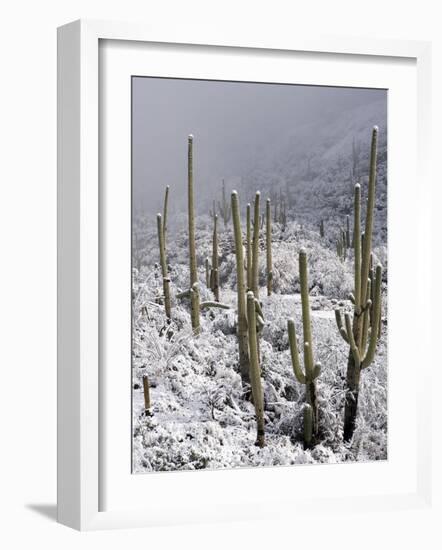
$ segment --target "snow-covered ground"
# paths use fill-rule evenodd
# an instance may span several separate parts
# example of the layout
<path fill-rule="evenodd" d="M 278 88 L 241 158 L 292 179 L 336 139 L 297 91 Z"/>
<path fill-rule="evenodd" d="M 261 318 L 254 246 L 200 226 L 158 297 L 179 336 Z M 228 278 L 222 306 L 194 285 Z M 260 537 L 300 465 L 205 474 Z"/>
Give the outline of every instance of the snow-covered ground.
<path fill-rule="evenodd" d="M 265 253 L 261 253 L 260 278 L 262 286 L 260 296 L 266 323 L 261 336 L 261 370 L 265 404 L 266 446 L 261 449 L 255 446 L 256 426 L 253 404 L 244 395 L 238 368 L 238 351 L 236 333 L 236 280 L 231 227 L 222 228 L 220 235 L 220 261 L 221 301 L 231 306 L 229 310 L 205 310 L 201 316 L 201 335 L 192 336 L 188 301 L 173 299 L 172 322 L 167 325 L 162 302 L 162 285 L 155 225 L 145 220 L 134 225 L 138 246 L 134 260 L 133 281 L 133 472 L 138 473 L 157 471 L 184 470 L 376 460 L 387 459 L 387 368 L 386 281 L 383 294 L 383 328 L 374 363 L 362 373 L 357 428 L 351 444 L 344 444 L 342 436 L 345 381 L 348 347 L 337 330 L 333 311 L 336 305 L 351 310 L 351 304 L 346 298 L 352 289 L 353 263 L 351 255 L 343 264 L 328 241 L 319 237 L 317 229 L 289 221 L 284 232 L 276 223 L 273 232 L 274 293 L 267 298 L 265 286 Z M 305 451 L 302 440 L 302 428 L 305 387 L 298 383 L 293 372 L 288 345 L 287 320 L 294 317 L 299 338 L 302 343 L 302 328 L 298 273 L 298 251 L 301 246 L 307 248 L 315 360 L 322 362 L 322 372 L 317 381 L 319 405 L 319 444 Z M 189 286 L 187 238 L 184 220 L 175 217 L 168 233 L 168 255 L 172 296 Z M 204 258 L 211 255 L 211 225 L 209 217 L 199 216 L 197 230 L 197 250 L 200 273 L 201 300 L 212 299 L 211 291 L 205 287 Z M 151 417 L 144 414 L 142 378 L 148 374 L 151 386 Z M 374 251 L 385 262 L 385 247 Z"/>

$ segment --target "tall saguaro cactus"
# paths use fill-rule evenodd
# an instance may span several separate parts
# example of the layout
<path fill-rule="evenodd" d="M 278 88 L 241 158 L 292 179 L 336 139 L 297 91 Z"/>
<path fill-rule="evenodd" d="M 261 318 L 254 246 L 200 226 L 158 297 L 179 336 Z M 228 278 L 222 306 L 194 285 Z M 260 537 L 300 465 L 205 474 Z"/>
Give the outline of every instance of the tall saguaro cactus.
<path fill-rule="evenodd" d="M 217 223 L 218 217 L 215 213 L 214 220 L 214 224 L 212 246 L 212 268 L 211 272 L 210 281 L 211 289 L 214 295 L 215 301 L 219 303 L 219 269 L 218 248 L 218 244 Z"/>
<path fill-rule="evenodd" d="M 237 332 L 239 352 L 239 359 L 240 371 L 243 385 L 250 383 L 250 365 L 249 360 L 248 337 L 246 302 L 246 289 L 244 271 L 244 263 L 242 235 L 240 216 L 239 200 L 237 191 L 233 191 L 231 195 L 231 204 L 234 233 L 237 279 L 237 296 L 238 318 Z"/>
<path fill-rule="evenodd" d="M 272 292 L 272 281 L 273 277 L 272 264 L 272 231 L 271 208 L 271 201 L 269 197 L 266 202 L 266 254 L 267 276 L 267 295 L 270 296 Z"/>
<path fill-rule="evenodd" d="M 257 436 L 256 445 L 262 448 L 265 444 L 264 419 L 264 404 L 262 387 L 261 382 L 261 375 L 259 362 L 258 343 L 256 328 L 257 321 L 256 316 L 256 300 L 252 291 L 247 292 L 247 307 L 248 333 L 250 356 L 250 375 L 252 390 L 253 401 L 255 409 L 257 424 Z"/>
<path fill-rule="evenodd" d="M 249 291 L 252 287 L 252 240 L 251 242 L 252 237 L 251 224 L 251 206 L 249 202 L 246 207 L 246 258 L 247 264 L 246 268 L 247 272 L 247 288 Z"/>
<path fill-rule="evenodd" d="M 164 238 L 164 228 L 162 218 L 162 216 L 159 212 L 157 215 L 157 228 L 159 244 L 160 258 L 161 272 L 162 270 L 163 288 L 164 300 L 166 316 L 169 320 L 171 317 L 171 311 L 170 288 L 170 279 L 168 276 L 165 245 Z"/>
<path fill-rule="evenodd" d="M 230 219 L 231 213 L 231 208 L 229 204 L 226 196 L 225 183 L 224 178 L 222 181 L 222 201 L 219 205 L 219 209 L 222 219 L 223 217 L 224 226 L 226 227 Z"/>
<path fill-rule="evenodd" d="M 355 185 L 354 194 L 354 293 L 351 298 L 354 304 L 353 319 L 349 313 L 345 313 L 345 327 L 340 309 L 335 310 L 336 321 L 340 334 L 350 347 L 347 366 L 345 407 L 344 418 L 344 440 L 350 441 L 354 432 L 356 421 L 361 371 L 369 366 L 374 359 L 379 333 L 379 328 L 381 309 L 382 266 L 378 263 L 373 281 L 373 270 L 370 278 L 370 268 L 372 253 L 373 218 L 375 202 L 377 147 L 378 128 L 375 126 L 372 133 L 369 181 L 365 225 L 365 231 L 362 239 L 361 230 L 361 191 L 359 183 Z"/>
<path fill-rule="evenodd" d="M 319 376 L 321 369 L 320 363 L 314 363 L 310 313 L 308 280 L 306 251 L 302 248 L 299 254 L 299 269 L 301 292 L 304 353 L 305 374 L 301 369 L 294 322 L 291 318 L 288 322 L 288 332 L 292 363 L 294 373 L 299 383 L 306 385 L 306 406 L 304 412 L 304 440 L 306 447 L 310 446 L 312 442 L 313 436 L 317 435 L 318 429 L 318 412 L 316 382 L 316 378 Z"/>
<path fill-rule="evenodd" d="M 167 221 L 168 209 L 168 202 L 170 186 L 168 184 L 165 189 L 164 203 L 163 206 L 163 224 L 164 242 L 166 246 Z"/>
<path fill-rule="evenodd" d="M 252 272 L 251 289 L 253 292 L 256 299 L 259 299 L 259 232 L 260 210 L 260 193 L 258 190 L 255 195 L 254 208 L 253 233 L 252 260 Z"/>
<path fill-rule="evenodd" d="M 195 228 L 194 205 L 194 193 L 193 170 L 193 135 L 189 135 L 188 138 L 188 222 L 189 244 L 190 283 L 191 297 L 196 295 L 193 289 L 198 280 L 197 273 L 196 251 L 195 242 Z M 191 301 L 191 313 L 192 327 L 195 333 L 199 331 L 199 296 L 198 301 L 195 297 Z M 197 302 L 198 302 L 198 307 L 196 307 Z M 192 296 L 192 290 L 194 294 Z"/>

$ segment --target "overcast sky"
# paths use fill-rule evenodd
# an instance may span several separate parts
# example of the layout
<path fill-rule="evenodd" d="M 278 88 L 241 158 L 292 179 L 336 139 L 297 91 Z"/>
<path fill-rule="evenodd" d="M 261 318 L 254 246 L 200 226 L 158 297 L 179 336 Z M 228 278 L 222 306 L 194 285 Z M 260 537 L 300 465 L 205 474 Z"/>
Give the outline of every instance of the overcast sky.
<path fill-rule="evenodd" d="M 306 124 L 330 120 L 346 110 L 365 105 L 386 97 L 385 90 L 377 90 L 271 84 L 189 80 L 134 77 L 132 82 L 133 152 L 133 205 L 149 212 L 157 211 L 166 185 L 170 185 L 174 197 L 183 197 L 186 191 L 187 165 L 187 134 L 194 134 L 195 183 L 198 189 L 214 187 L 223 178 L 238 176 L 252 168 L 258 152 L 267 144 L 271 148 L 283 146 L 288 137 L 296 132 L 296 128 Z"/>

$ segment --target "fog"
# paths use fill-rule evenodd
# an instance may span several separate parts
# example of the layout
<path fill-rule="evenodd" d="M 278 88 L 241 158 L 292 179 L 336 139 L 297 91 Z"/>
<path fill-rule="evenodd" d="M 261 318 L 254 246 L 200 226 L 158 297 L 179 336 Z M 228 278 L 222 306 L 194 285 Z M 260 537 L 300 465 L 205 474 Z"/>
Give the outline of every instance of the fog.
<path fill-rule="evenodd" d="M 207 203 L 216 185 L 219 190 L 221 179 L 225 178 L 228 189 L 238 185 L 242 176 L 254 170 L 261 156 L 269 156 L 286 146 L 290 137 L 300 133 L 311 140 L 311 129 L 319 126 L 326 128 L 347 111 L 386 99 L 386 90 L 381 90 L 308 86 L 134 77 L 132 83 L 132 137 L 133 207 L 148 212 L 157 211 L 161 203 L 165 186 L 169 185 L 176 204 L 184 204 L 187 180 L 187 135 L 194 134 L 194 167 L 196 192 L 201 202 Z"/>

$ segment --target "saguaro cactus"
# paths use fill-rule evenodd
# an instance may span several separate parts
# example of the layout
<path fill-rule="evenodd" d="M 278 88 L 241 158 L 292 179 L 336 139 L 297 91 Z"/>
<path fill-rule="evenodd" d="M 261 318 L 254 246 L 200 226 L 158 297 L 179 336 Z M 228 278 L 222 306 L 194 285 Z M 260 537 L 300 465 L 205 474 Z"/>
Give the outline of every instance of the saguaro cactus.
<path fill-rule="evenodd" d="M 145 415 L 151 415 L 150 410 L 151 405 L 150 392 L 150 387 L 148 377 L 146 374 L 144 377 L 143 375 L 143 383 L 144 403 Z"/>
<path fill-rule="evenodd" d="M 304 410 L 304 440 L 306 447 L 310 446 L 312 442 L 313 436 L 317 435 L 318 429 L 318 412 L 316 382 L 316 378 L 319 376 L 321 369 L 320 363 L 314 363 L 310 313 L 306 250 L 301 249 L 299 256 L 299 268 L 301 292 L 303 332 L 304 348 L 304 356 L 305 374 L 301 369 L 294 321 L 291 318 L 288 322 L 288 332 L 292 363 L 294 373 L 299 383 L 306 385 L 306 406 Z"/>
<path fill-rule="evenodd" d="M 224 226 L 226 227 L 230 219 L 231 212 L 231 208 L 227 200 L 225 188 L 225 182 L 223 178 L 222 183 L 222 201 L 219 205 L 219 210 L 224 222 Z"/>
<path fill-rule="evenodd" d="M 250 290 L 252 287 L 252 244 L 251 237 L 252 239 L 251 224 L 251 206 L 248 202 L 246 209 L 246 258 L 247 264 L 246 268 L 247 274 L 247 290 Z"/>
<path fill-rule="evenodd" d="M 256 445 L 262 448 L 265 444 L 264 419 L 264 404 L 262 387 L 261 382 L 261 375 L 259 362 L 258 343 L 256 328 L 256 300 L 252 291 L 247 292 L 247 307 L 248 333 L 250 356 L 250 375 L 252 390 L 253 401 L 256 413 L 257 427 L 257 436 Z"/>
<path fill-rule="evenodd" d="M 347 366 L 345 407 L 344 418 L 344 440 L 349 441 L 353 435 L 356 421 L 360 378 L 361 371 L 369 366 L 374 359 L 379 333 L 379 327 L 381 312 L 382 265 L 377 264 L 374 282 L 370 276 L 370 267 L 372 248 L 373 217 L 375 200 L 377 146 L 378 127 L 374 127 L 372 133 L 369 180 L 367 202 L 364 238 L 361 238 L 361 191 L 359 183 L 354 187 L 354 292 L 351 298 L 354 304 L 353 319 L 349 313 L 345 313 L 345 327 L 340 309 L 335 310 L 336 321 L 340 333 L 350 347 Z"/>
<path fill-rule="evenodd" d="M 192 299 L 192 291 L 193 287 L 198 280 L 197 273 L 196 250 L 195 245 L 195 229 L 194 206 L 194 193 L 193 170 L 193 135 L 189 135 L 188 138 L 188 222 L 189 244 L 190 285 L 191 297 Z M 197 308 L 196 305 L 197 301 L 199 302 L 199 292 L 198 294 L 198 301 L 195 297 L 191 302 L 191 313 L 192 327 L 195 333 L 199 332 L 199 303 Z M 195 290 L 193 290 L 194 296 L 195 294 Z"/>
<path fill-rule="evenodd" d="M 205 259 L 205 268 L 206 286 L 207 288 L 211 288 L 211 282 L 210 280 L 211 276 L 211 272 L 209 259 L 207 256 Z"/>
<path fill-rule="evenodd" d="M 325 220 L 321 219 L 319 228 L 320 236 L 322 239 L 325 235 L 324 226 L 324 221 Z"/>
<path fill-rule="evenodd" d="M 219 267 L 218 250 L 218 246 L 217 223 L 218 217 L 216 214 L 214 217 L 214 228 L 213 232 L 212 253 L 212 267 L 210 279 L 210 283 L 211 289 L 214 295 L 216 302 L 219 302 Z"/>
<path fill-rule="evenodd" d="M 253 233 L 252 260 L 252 282 L 251 289 L 256 299 L 259 299 L 259 231 L 260 209 L 260 193 L 258 190 L 255 195 L 254 208 Z"/>
<path fill-rule="evenodd" d="M 167 225 L 168 205 L 168 200 L 170 187 L 168 184 L 165 189 L 164 203 L 163 206 L 163 225 L 164 241 L 166 247 L 166 241 Z"/>
<path fill-rule="evenodd" d="M 243 384 L 248 384 L 250 381 L 250 365 L 249 360 L 248 337 L 246 301 L 246 290 L 244 272 L 244 263 L 242 234 L 240 218 L 239 198 L 237 192 L 233 191 L 231 197 L 231 204 L 234 233 L 237 279 L 237 292 L 238 320 L 237 333 L 238 339 L 240 372 Z"/>
<path fill-rule="evenodd" d="M 194 334 L 199 334 L 200 330 L 200 302 L 199 287 L 198 282 L 195 282 L 190 289 L 191 318 L 191 321 Z"/>
<path fill-rule="evenodd" d="M 347 248 L 351 248 L 351 242 L 350 223 L 350 218 L 348 214 L 346 217 L 346 231 L 345 235 L 346 245 Z"/>
<path fill-rule="evenodd" d="M 168 277 L 166 257 L 166 253 L 164 239 L 164 228 L 162 220 L 162 216 L 159 212 L 157 215 L 157 229 L 159 242 L 160 260 L 161 269 L 162 273 L 164 301 L 166 316 L 169 320 L 171 317 L 171 311 L 170 288 L 170 278 Z"/>
<path fill-rule="evenodd" d="M 270 296 L 272 292 L 272 281 L 273 277 L 272 264 L 272 231 L 271 208 L 271 201 L 269 197 L 266 202 L 266 253 L 267 275 L 267 295 Z"/>

